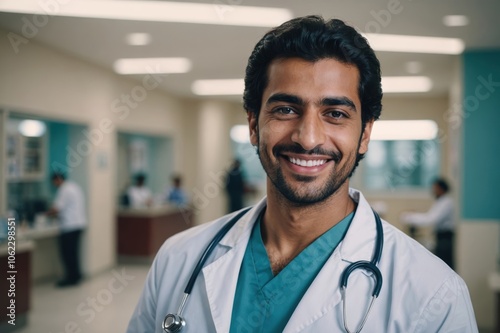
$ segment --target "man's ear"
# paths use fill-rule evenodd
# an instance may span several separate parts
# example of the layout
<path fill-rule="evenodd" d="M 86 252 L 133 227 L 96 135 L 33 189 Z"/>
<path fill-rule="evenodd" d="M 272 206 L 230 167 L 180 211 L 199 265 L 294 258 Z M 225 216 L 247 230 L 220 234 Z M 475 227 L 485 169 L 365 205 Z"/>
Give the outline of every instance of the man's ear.
<path fill-rule="evenodd" d="M 370 141 L 370 138 L 374 122 L 374 120 L 372 119 L 366 123 L 363 131 L 359 148 L 358 153 L 361 154 L 365 154 L 368 150 L 368 145 Z"/>
<path fill-rule="evenodd" d="M 247 111 L 247 118 L 249 126 L 250 140 L 250 141 L 253 146 L 257 146 L 258 142 L 258 124 L 257 115 L 255 112 Z"/>

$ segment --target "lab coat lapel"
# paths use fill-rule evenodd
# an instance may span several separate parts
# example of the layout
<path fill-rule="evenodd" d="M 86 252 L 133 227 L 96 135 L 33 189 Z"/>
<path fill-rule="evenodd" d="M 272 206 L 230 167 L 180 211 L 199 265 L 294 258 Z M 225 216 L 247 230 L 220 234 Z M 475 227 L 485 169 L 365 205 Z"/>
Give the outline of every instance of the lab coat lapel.
<path fill-rule="evenodd" d="M 259 213 L 265 205 L 265 198 L 246 214 L 241 219 L 228 233 L 221 241 L 214 252 L 225 248 L 225 253 L 219 256 L 202 270 L 205 282 L 206 292 L 208 299 L 211 313 L 216 329 L 218 333 L 228 333 L 230 328 L 232 309 L 240 268 L 248 242 L 252 227 Z"/>
<path fill-rule="evenodd" d="M 325 316 L 330 316 L 327 322 L 332 323 L 342 319 L 334 310 L 342 300 L 340 289 L 340 279 L 343 272 L 350 263 L 361 260 L 370 260 L 373 252 L 376 238 L 376 227 L 372 210 L 360 192 L 351 190 L 350 195 L 358 204 L 357 210 L 343 241 L 339 245 L 327 261 L 307 291 L 298 305 L 283 332 L 288 333 L 306 331 L 308 326 Z M 334 326 L 331 326 L 327 328 L 334 331 Z"/>

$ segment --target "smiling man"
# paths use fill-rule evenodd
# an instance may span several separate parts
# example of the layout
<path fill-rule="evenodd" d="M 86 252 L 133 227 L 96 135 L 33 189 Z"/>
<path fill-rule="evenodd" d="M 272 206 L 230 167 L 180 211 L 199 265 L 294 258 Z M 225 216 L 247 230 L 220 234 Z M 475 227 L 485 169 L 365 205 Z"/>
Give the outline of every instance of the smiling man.
<path fill-rule="evenodd" d="M 478 332 L 467 288 L 462 279 L 431 253 L 375 214 L 360 192 L 349 188 L 349 179 L 368 148 L 373 123 L 380 116 L 382 94 L 379 62 L 364 38 L 340 20 L 325 21 L 316 15 L 291 20 L 267 33 L 257 44 L 249 59 L 245 80 L 244 105 L 247 112 L 251 140 L 267 174 L 267 196 L 255 206 L 189 230 L 167 240 L 155 259 L 138 305 L 130 322 L 128 332 L 242 332 L 365 332 Z"/>

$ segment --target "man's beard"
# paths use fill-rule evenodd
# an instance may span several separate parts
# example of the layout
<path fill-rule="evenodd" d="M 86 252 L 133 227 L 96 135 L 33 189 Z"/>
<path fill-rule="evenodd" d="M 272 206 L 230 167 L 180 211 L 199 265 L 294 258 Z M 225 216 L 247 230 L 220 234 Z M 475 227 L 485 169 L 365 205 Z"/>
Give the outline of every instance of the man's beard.
<path fill-rule="evenodd" d="M 344 158 L 343 154 L 339 152 L 329 151 L 318 147 L 311 150 L 304 150 L 299 144 L 284 145 L 286 144 L 277 145 L 272 149 L 272 153 L 277 162 L 272 163 L 265 142 L 261 147 L 260 137 L 258 136 L 257 154 L 268 177 L 277 190 L 289 201 L 294 204 L 299 206 L 316 204 L 325 200 L 337 192 L 337 191 L 346 181 L 352 174 L 357 166 L 359 161 L 363 158 L 363 154 L 358 153 L 361 142 L 361 137 L 358 143 L 356 154 L 351 154 L 345 157 L 347 159 L 344 165 L 339 169 L 337 167 Z M 311 154 L 329 156 L 335 165 L 333 167 L 327 180 L 323 184 L 313 187 L 312 183 L 316 181 L 317 176 L 292 175 L 293 178 L 300 183 L 295 189 L 288 183 L 279 164 L 279 157 L 284 153 Z"/>

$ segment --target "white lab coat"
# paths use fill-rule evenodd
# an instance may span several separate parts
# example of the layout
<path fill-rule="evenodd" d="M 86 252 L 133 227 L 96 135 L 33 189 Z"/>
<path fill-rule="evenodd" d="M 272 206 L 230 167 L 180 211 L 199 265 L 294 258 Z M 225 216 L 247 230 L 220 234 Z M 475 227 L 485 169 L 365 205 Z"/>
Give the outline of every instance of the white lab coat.
<path fill-rule="evenodd" d="M 58 189 L 56 195 L 54 202 L 54 206 L 58 212 L 58 217 L 60 224 L 60 228 L 61 232 L 69 232 L 85 228 L 87 221 L 86 217 L 84 195 L 79 185 L 69 180 L 65 180 Z"/>
<path fill-rule="evenodd" d="M 402 222 L 418 226 L 428 226 L 433 225 L 437 231 L 454 231 L 455 229 L 454 207 L 453 200 L 448 194 L 444 194 L 435 200 L 435 201 L 427 213 L 405 213 L 401 216 Z"/>
<path fill-rule="evenodd" d="M 384 244 L 381 260 L 378 266 L 383 275 L 383 286 L 379 297 L 375 302 L 362 332 L 385 333 L 478 332 L 474 315 L 467 288 L 463 280 L 444 263 L 416 242 L 388 223 L 383 220 Z M 360 192 L 351 189 L 350 194 L 359 204 L 352 222 L 344 239 L 335 250 L 306 292 L 283 332 L 344 332 L 342 316 L 342 300 L 339 284 L 341 274 L 350 263 L 360 260 L 371 260 L 376 238 L 376 223 L 370 207 Z M 201 254 L 220 228 L 235 214 L 231 214 L 213 222 L 190 229 L 167 240 L 160 250 L 148 275 L 143 292 L 129 325 L 127 333 L 143 333 L 162 332 L 162 323 L 167 313 L 176 313 L 182 298 L 184 289 Z M 186 323 L 183 333 L 229 332 L 233 301 L 240 267 L 247 245 L 253 223 L 267 202 L 263 199 L 234 226 L 218 245 L 198 277 L 183 313 Z M 357 270 L 349 277 L 347 296 L 347 312 L 349 327 L 352 331 L 357 327 L 370 301 L 373 284 L 373 278 L 363 270 Z M 241 333 L 252 332 L 252 320 L 258 318 L 259 313 L 258 308 L 248 316 L 248 329 Z"/>

